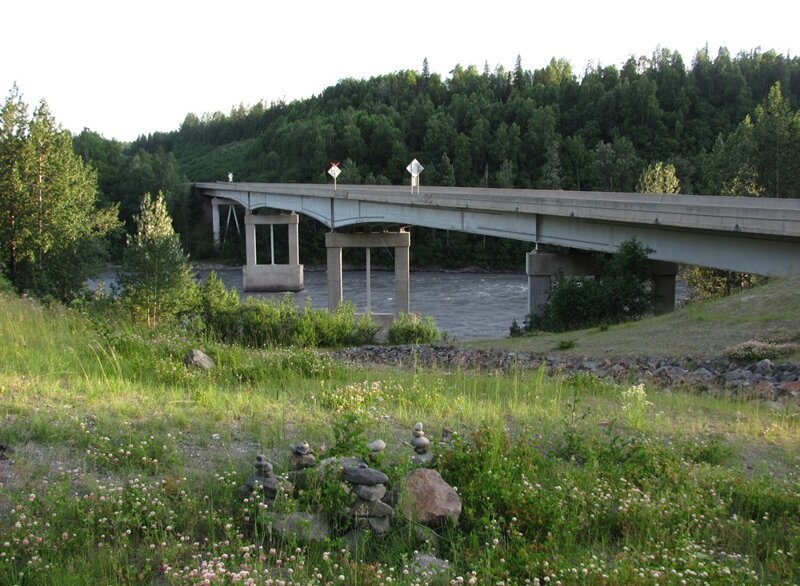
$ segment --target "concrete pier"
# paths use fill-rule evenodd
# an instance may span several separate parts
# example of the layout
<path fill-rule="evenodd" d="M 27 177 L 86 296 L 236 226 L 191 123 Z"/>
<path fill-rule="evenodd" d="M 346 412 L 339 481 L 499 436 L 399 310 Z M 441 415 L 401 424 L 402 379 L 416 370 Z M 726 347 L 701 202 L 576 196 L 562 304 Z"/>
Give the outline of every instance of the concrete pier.
<path fill-rule="evenodd" d="M 343 299 L 342 286 L 343 281 L 342 272 L 342 248 L 377 248 L 386 247 L 394 249 L 395 267 L 395 315 L 402 313 L 410 313 L 410 282 L 409 271 L 410 233 L 404 230 L 397 232 L 350 233 L 340 232 L 330 232 L 326 234 L 328 289 L 328 306 L 331 311 L 336 309 Z"/>
<path fill-rule="evenodd" d="M 255 215 L 248 213 L 245 217 L 246 257 L 246 264 L 243 268 L 244 291 L 300 291 L 304 288 L 303 267 L 299 262 L 299 241 L 298 234 L 299 218 L 296 213 L 285 214 Z M 289 255 L 288 264 L 275 264 L 274 240 L 272 232 L 274 225 L 288 225 L 288 237 Z M 269 264 L 259 264 L 256 251 L 256 225 L 270 225 L 271 256 Z"/>

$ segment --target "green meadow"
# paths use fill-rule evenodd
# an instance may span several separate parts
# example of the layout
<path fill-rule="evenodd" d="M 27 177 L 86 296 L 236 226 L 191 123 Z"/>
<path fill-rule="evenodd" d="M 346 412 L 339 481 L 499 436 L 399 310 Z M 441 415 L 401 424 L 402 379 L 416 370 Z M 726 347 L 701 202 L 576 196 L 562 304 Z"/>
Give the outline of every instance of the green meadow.
<path fill-rule="evenodd" d="M 217 342 L 175 325 L 151 330 L 109 325 L 60 306 L 46 307 L 32 300 L 0 296 L 0 440 L 5 458 L 0 463 L 0 584 L 727 584 L 800 582 L 800 424 L 796 412 L 769 410 L 759 403 L 664 392 L 641 385 L 609 383 L 586 374 L 561 379 L 522 369 L 505 373 L 423 370 L 412 363 L 401 369 L 369 368 L 336 362 L 323 352 L 291 348 L 247 349 Z M 464 509 L 458 522 L 431 531 L 394 514 L 391 532 L 381 539 L 367 534 L 352 547 L 342 537 L 347 526 L 335 524 L 342 496 L 335 484 L 313 486 L 269 505 L 240 492 L 258 454 L 266 454 L 280 474 L 286 472 L 292 445 L 307 439 L 318 455 L 361 455 L 365 442 L 381 437 L 389 445 L 377 466 L 397 485 L 412 466 L 411 429 L 423 421 L 436 456 L 432 466 L 460 493 Z M 272 514 L 300 510 L 316 511 L 334 522 L 334 532 L 326 542 L 308 543 L 270 531 Z M 217 365 L 208 371 L 186 369 L 182 360 L 191 348 L 203 349 Z M 442 560 L 441 569 L 420 568 L 419 553 Z M 449 442 L 439 441 L 445 429 L 454 431 Z"/>

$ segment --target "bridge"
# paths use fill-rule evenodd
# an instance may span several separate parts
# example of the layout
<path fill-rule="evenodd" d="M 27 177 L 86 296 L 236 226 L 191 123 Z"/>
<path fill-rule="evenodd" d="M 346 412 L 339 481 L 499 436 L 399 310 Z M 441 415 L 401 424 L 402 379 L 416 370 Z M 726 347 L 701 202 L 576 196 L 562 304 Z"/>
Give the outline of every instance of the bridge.
<path fill-rule="evenodd" d="M 408 249 L 411 240 L 404 227 L 414 225 L 555 245 L 581 251 L 614 252 L 622 242 L 635 237 L 651 250 L 656 288 L 665 300 L 661 310 L 669 310 L 670 286 L 674 296 L 675 264 L 689 264 L 726 270 L 776 276 L 800 272 L 800 199 L 748 198 L 717 196 L 661 195 L 627 193 L 445 187 L 423 187 L 420 193 L 413 195 L 408 187 L 356 185 L 306 184 L 218 183 L 195 183 L 195 189 L 213 200 L 215 241 L 219 240 L 219 205 L 239 205 L 245 208 L 248 261 L 245 271 L 245 289 L 268 289 L 281 281 L 283 289 L 302 288 L 302 268 L 297 257 L 297 214 L 308 215 L 331 229 L 325 241 L 328 248 L 329 307 L 341 301 L 341 247 L 391 246 L 397 253 L 395 270 L 399 310 L 408 311 Z M 534 312 L 544 300 L 553 273 L 589 274 L 585 255 L 557 255 L 532 252 L 527 259 L 530 290 L 529 308 Z M 290 265 L 258 265 L 255 255 L 255 224 L 289 224 Z M 398 227 L 396 232 L 363 231 L 357 234 L 343 229 L 359 225 L 363 227 Z M 260 209 L 271 212 L 266 215 L 252 213 Z"/>

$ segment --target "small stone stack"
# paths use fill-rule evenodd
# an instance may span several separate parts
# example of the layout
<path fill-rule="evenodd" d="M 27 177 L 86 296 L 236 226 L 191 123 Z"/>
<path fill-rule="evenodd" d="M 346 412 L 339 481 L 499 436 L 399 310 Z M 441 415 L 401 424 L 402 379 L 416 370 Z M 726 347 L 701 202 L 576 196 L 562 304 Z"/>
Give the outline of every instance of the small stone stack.
<path fill-rule="evenodd" d="M 296 445 L 293 449 L 289 464 L 289 477 L 294 484 L 302 488 L 306 485 L 307 474 L 306 469 L 316 466 L 316 458 L 308 442 L 302 441 Z"/>
<path fill-rule="evenodd" d="M 414 425 L 413 432 L 413 437 L 411 441 L 411 445 L 414 449 L 415 453 L 413 457 L 413 461 L 418 464 L 423 465 L 430 463 L 433 458 L 433 454 L 430 450 L 430 441 L 427 437 L 426 438 L 422 422 L 419 422 Z"/>
<path fill-rule="evenodd" d="M 370 462 L 375 463 L 378 459 L 380 455 L 386 448 L 386 443 L 381 439 L 377 439 L 365 445 L 370 451 L 369 458 Z"/>
<path fill-rule="evenodd" d="M 290 492 L 292 488 L 290 483 L 283 482 L 276 477 L 274 473 L 272 464 L 262 455 L 257 455 L 255 465 L 256 473 L 251 475 L 247 480 L 245 489 L 247 493 L 259 493 L 263 494 L 265 500 L 274 500 L 277 496 L 279 492 Z"/>
<path fill-rule="evenodd" d="M 342 474 L 342 478 L 349 486 L 356 499 L 345 514 L 354 518 L 356 529 L 370 528 L 374 534 L 380 536 L 388 533 L 390 526 L 389 520 L 393 513 L 392 507 L 380 501 L 386 493 L 386 485 L 389 479 L 387 475 L 377 470 L 369 468 L 365 463 L 357 466 L 344 466 Z"/>

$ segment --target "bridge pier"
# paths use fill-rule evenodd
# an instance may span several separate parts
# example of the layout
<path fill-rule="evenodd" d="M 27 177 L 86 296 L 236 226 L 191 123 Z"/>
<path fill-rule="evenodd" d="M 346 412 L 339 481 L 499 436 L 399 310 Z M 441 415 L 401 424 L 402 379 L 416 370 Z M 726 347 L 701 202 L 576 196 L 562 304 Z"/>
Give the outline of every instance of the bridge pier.
<path fill-rule="evenodd" d="M 547 295 L 552 283 L 553 277 L 559 274 L 567 276 L 588 276 L 593 274 L 590 253 L 553 253 L 531 252 L 526 255 L 526 269 L 529 287 L 528 312 L 532 315 L 542 315 L 541 307 L 547 302 Z M 666 313 L 675 310 L 675 279 L 677 272 L 677 265 L 673 263 L 651 260 L 648 265 L 652 278 L 652 286 L 657 296 L 654 308 L 656 314 Z"/>
<path fill-rule="evenodd" d="M 248 212 L 245 216 L 246 258 L 246 264 L 243 268 L 244 291 L 301 291 L 304 287 L 304 279 L 303 266 L 299 262 L 299 239 L 298 235 L 299 217 L 295 212 L 288 214 L 254 215 Z M 274 238 L 273 231 L 275 225 L 288 225 L 288 237 L 289 255 L 288 264 L 275 264 Z M 257 259 L 256 246 L 256 225 L 270 225 L 270 264 L 259 264 Z"/>
<path fill-rule="evenodd" d="M 219 249 L 220 243 L 220 221 L 219 210 L 220 200 L 215 196 L 212 200 L 212 223 L 213 243 L 215 249 Z"/>
<path fill-rule="evenodd" d="M 342 253 L 342 248 L 363 248 L 390 247 L 394 248 L 395 268 L 395 315 L 402 313 L 410 313 L 410 284 L 409 271 L 410 233 L 404 230 L 396 232 L 356 233 L 330 232 L 326 234 L 328 298 L 328 306 L 330 311 L 334 311 L 343 300 Z"/>
<path fill-rule="evenodd" d="M 648 264 L 652 279 L 652 283 L 653 289 L 656 294 L 654 309 L 655 314 L 669 313 L 675 309 L 676 284 L 677 264 L 668 262 L 651 260 Z"/>

